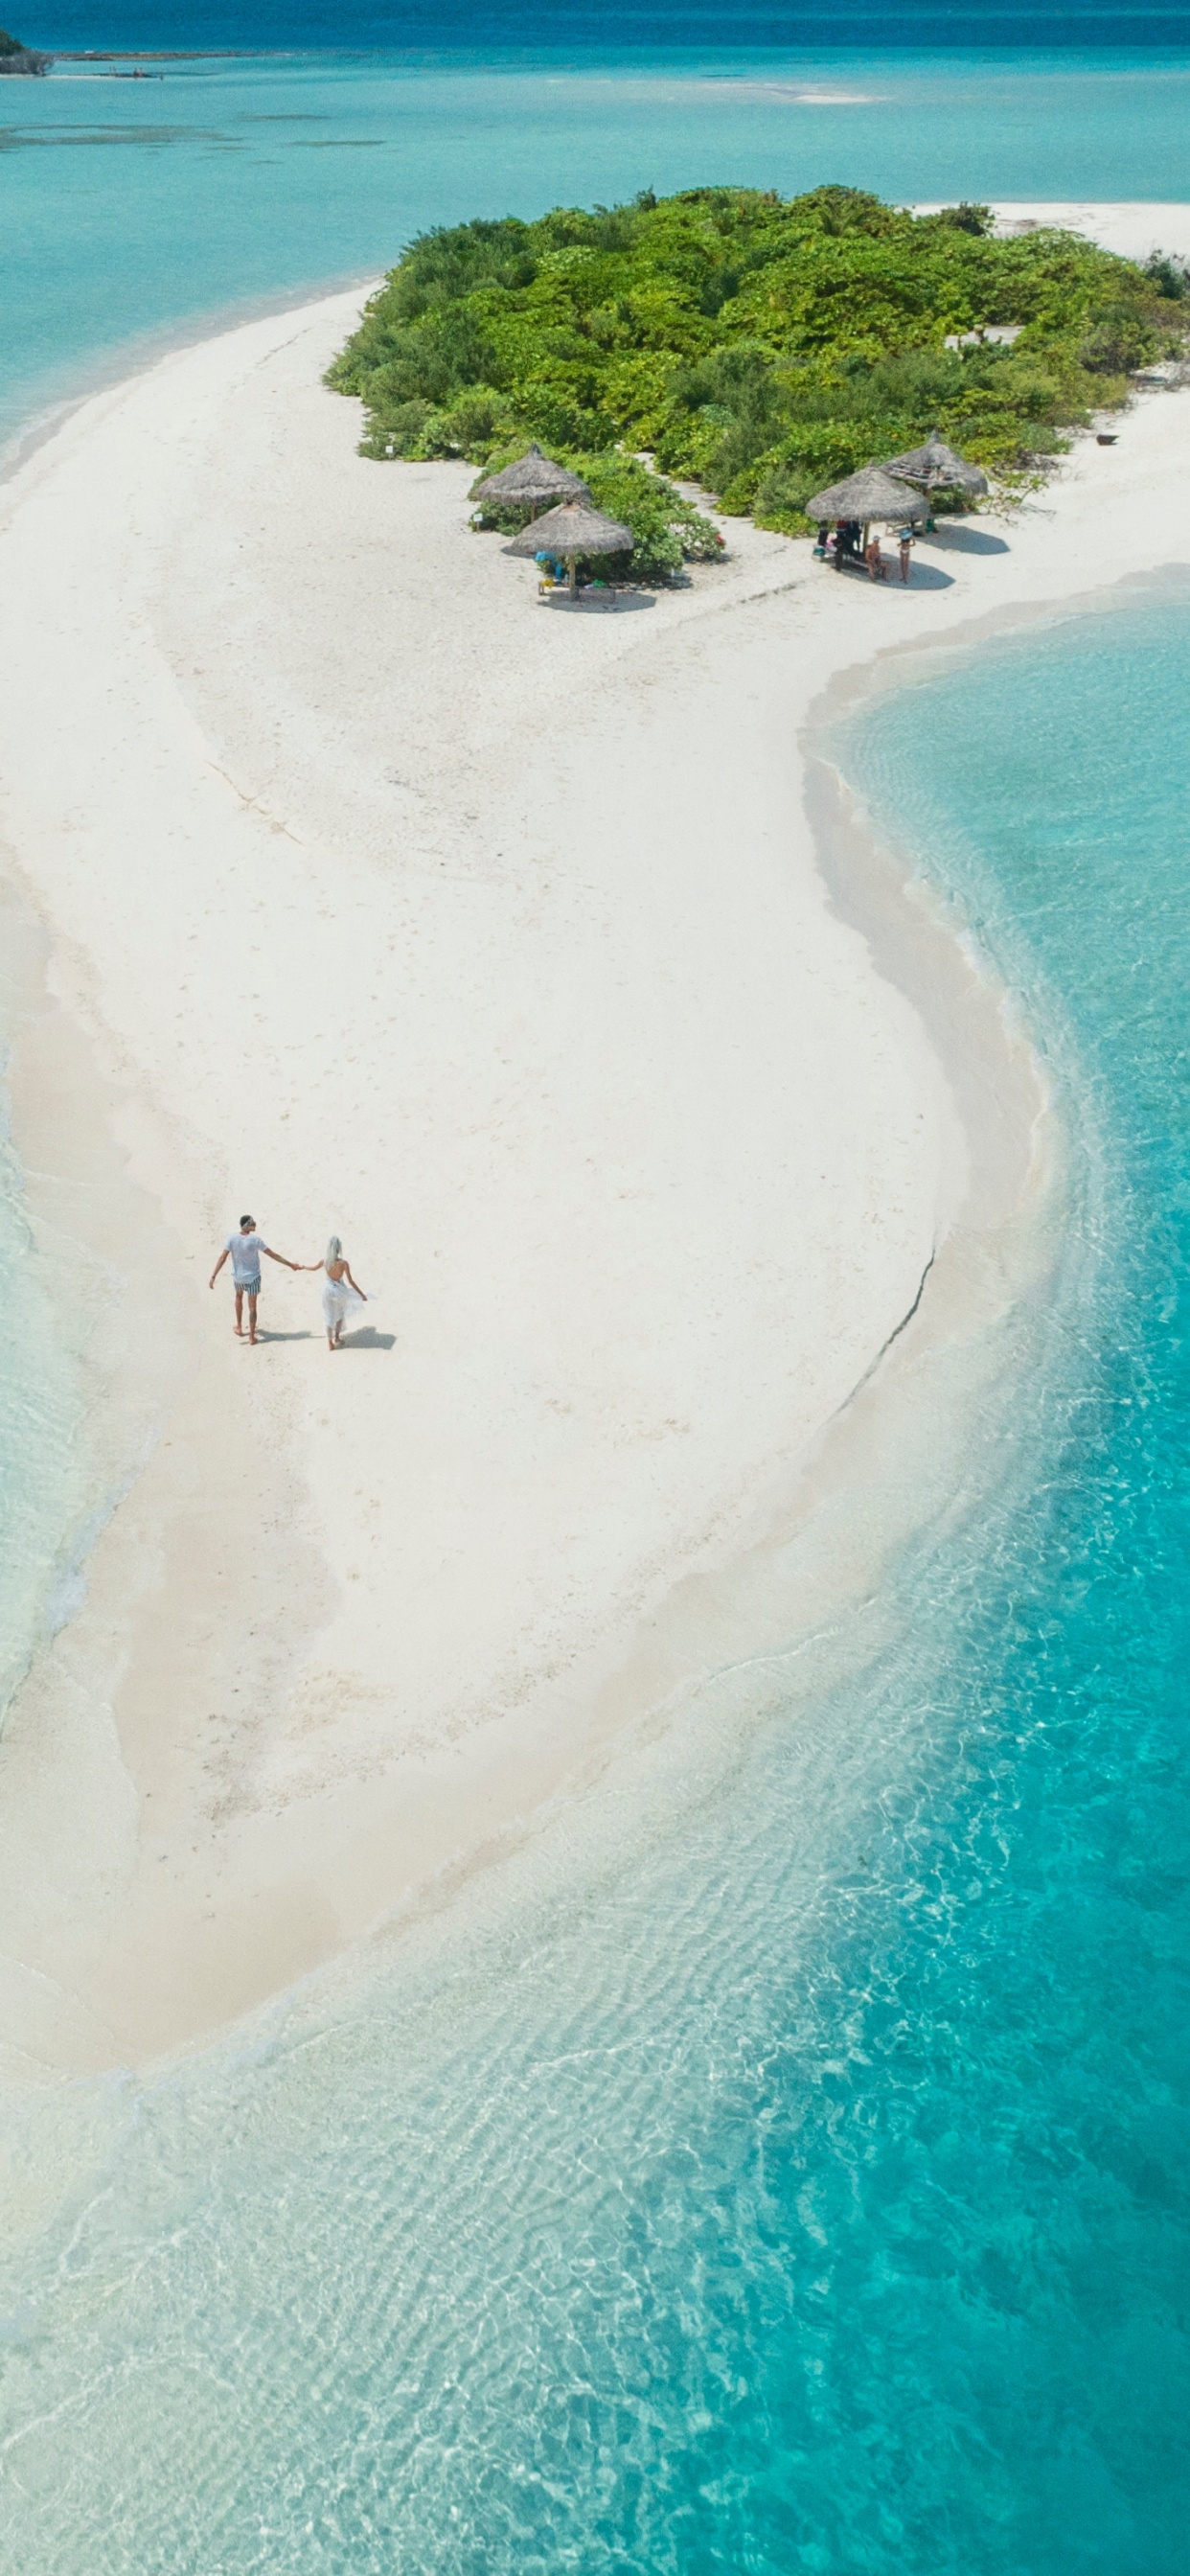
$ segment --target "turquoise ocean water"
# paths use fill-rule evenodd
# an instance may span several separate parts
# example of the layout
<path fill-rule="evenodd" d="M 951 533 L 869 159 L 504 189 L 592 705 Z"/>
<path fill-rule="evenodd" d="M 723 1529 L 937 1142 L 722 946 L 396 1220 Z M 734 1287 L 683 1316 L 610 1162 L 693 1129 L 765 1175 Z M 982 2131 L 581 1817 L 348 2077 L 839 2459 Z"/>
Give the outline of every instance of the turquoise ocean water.
<path fill-rule="evenodd" d="M 717 1678 L 691 1707 L 680 1792 L 660 1758 L 638 1794 L 604 1792 L 579 1838 L 547 1837 L 441 1916 L 180 2068 L 3 2104 L 6 2188 L 0 2222 L 0 2568 L 5 2576 L 430 2576 L 878 2572 L 878 2576 L 1181 2576 L 1190 2517 L 1187 1774 L 1190 1139 L 1187 1132 L 1190 586 L 1173 579 L 906 677 L 850 719 L 834 750 L 886 830 L 928 868 L 1020 998 L 1051 1070 L 1068 1143 L 1060 1244 L 1044 1293 L 1023 1300 L 971 1433 L 965 1493 L 898 1561 L 847 1649 Z M 722 175 L 796 186 L 830 175 L 910 194 L 1171 194 L 1184 66 L 1068 46 L 1044 62 L 901 53 L 558 63 L 382 63 L 373 55 L 197 66 L 159 88 L 64 76 L 1 101 L 7 236 L 26 256 L 0 269 L 10 427 L 152 334 L 383 262 L 418 221 Z M 45 1619 L 90 1499 L 76 1485 L 77 1369 L 46 1332 L 14 1168 L 6 1167 L 0 1249 L 7 1317 L 29 1324 L 0 1409 L 0 1495 L 24 1552 L 5 1602 L 13 1658 Z M 249 114 L 313 119 L 325 151 L 238 130 Z M 768 81 L 872 96 L 837 110 L 745 93 Z"/>

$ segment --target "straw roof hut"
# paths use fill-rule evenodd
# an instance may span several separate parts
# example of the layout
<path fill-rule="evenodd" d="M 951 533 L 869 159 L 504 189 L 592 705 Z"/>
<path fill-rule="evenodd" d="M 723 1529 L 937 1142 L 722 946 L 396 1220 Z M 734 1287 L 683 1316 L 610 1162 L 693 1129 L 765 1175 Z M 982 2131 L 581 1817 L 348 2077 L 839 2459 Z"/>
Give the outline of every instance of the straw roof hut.
<path fill-rule="evenodd" d="M 930 491 L 937 489 L 959 489 L 974 497 L 988 492 L 987 475 L 975 464 L 965 460 L 933 431 L 921 447 L 885 462 L 885 471 Z"/>
<path fill-rule="evenodd" d="M 867 524 L 874 520 L 921 521 L 928 516 L 928 504 L 909 482 L 896 479 L 888 468 L 873 462 L 863 469 L 804 502 L 805 515 L 820 521 L 855 520 Z"/>
<path fill-rule="evenodd" d="M 551 510 L 525 528 L 514 541 L 509 551 L 516 556 L 533 556 L 543 552 L 567 561 L 571 593 L 576 590 L 576 566 L 579 558 L 631 552 L 635 542 L 631 530 L 595 509 L 588 500 L 571 500 Z"/>
<path fill-rule="evenodd" d="M 565 499 L 590 499 L 589 490 L 577 475 L 545 456 L 537 443 L 532 443 L 524 456 L 475 485 L 471 497 L 475 502 L 532 507 Z"/>

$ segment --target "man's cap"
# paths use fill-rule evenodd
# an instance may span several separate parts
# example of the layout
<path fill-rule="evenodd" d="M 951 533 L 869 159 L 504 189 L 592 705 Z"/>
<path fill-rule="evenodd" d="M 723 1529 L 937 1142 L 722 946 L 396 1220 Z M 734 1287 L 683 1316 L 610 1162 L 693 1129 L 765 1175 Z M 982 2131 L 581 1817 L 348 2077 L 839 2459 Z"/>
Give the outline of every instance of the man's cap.
<path fill-rule="evenodd" d="M 241 1216 L 239 1221 L 241 1228 L 253 1227 L 255 1220 L 249 1213 Z"/>

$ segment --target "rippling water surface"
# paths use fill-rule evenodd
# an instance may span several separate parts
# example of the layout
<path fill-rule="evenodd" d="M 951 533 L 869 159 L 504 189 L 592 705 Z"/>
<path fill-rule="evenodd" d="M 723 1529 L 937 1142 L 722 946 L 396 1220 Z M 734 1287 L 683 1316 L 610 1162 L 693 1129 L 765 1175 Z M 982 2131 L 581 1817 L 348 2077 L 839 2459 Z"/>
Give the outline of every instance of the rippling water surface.
<path fill-rule="evenodd" d="M 835 748 L 885 828 L 918 853 L 1022 997 L 1049 1063 L 1069 1143 L 1054 1263 L 1006 1329 L 1006 1374 L 972 1420 L 964 1494 L 904 1555 L 846 1640 L 715 1681 L 681 1716 L 686 1758 L 646 1747 L 614 1788 L 358 1977 L 313 1987 L 276 2022 L 150 2083 L 82 2087 L 14 2115 L 0 2318 L 4 2576 L 242 2576 L 740 2571 L 879 2571 L 879 2576 L 1181 2576 L 1190 2511 L 1187 1806 L 1190 1139 L 1186 1130 L 1190 832 L 1178 784 L 1190 759 L 1190 584 L 1171 584 L 988 646 L 871 702 Z"/>

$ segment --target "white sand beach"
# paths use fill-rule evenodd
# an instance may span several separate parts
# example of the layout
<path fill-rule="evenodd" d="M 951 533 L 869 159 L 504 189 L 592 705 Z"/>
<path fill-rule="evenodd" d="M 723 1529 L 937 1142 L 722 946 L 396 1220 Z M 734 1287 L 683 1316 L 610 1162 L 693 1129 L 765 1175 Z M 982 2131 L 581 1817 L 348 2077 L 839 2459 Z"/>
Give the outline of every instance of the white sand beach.
<path fill-rule="evenodd" d="M 1143 262 L 1155 251 L 1190 256 L 1190 208 L 1187 204 L 1153 201 L 1100 204 L 1077 201 L 1004 201 L 997 201 L 994 211 L 1001 228 L 1057 226 L 1075 231 L 1117 255 Z"/>
<path fill-rule="evenodd" d="M 466 527 L 470 467 L 361 461 L 358 409 L 320 384 L 360 302 L 342 294 L 182 350 L 82 407 L 0 492 L 0 835 L 5 866 L 46 936 L 46 992 L 16 1042 L 9 1081 L 34 1226 L 71 1234 L 103 1309 L 88 1365 L 95 1438 L 121 1496 L 90 1553 L 85 1602 L 39 1658 L 10 1716 L 0 1755 L 0 2042 L 14 2068 L 104 2068 L 190 2042 L 293 1980 L 588 1777 L 623 1723 L 704 1651 L 675 1608 L 693 1575 L 724 1576 L 915 1304 L 930 1324 L 929 1265 L 957 1224 L 994 1221 L 960 1029 L 949 1044 L 830 904 L 804 803 L 801 727 L 828 685 L 884 653 L 1041 608 L 1190 556 L 1190 390 L 1142 395 L 1107 448 L 1084 439 L 1047 491 L 1009 522 L 964 523 L 919 546 L 910 588 L 833 578 L 798 544 L 725 521 L 731 560 L 613 616 L 539 607 L 535 569 Z M 310 1264 L 337 1231 L 372 1303 L 333 1358 L 322 1334 L 318 1281 L 266 1265 L 260 1347 L 234 1341 L 228 1275 L 207 1290 L 217 1252 L 245 1209 L 278 1251 Z M 1187 245 L 1190 209 L 1118 209 L 1132 244 Z M 996 1017 L 955 953 L 953 994 Z M 1012 1190 L 1029 1162 L 1023 1113 Z M 1104 238 L 1115 210 L 1080 209 Z"/>

